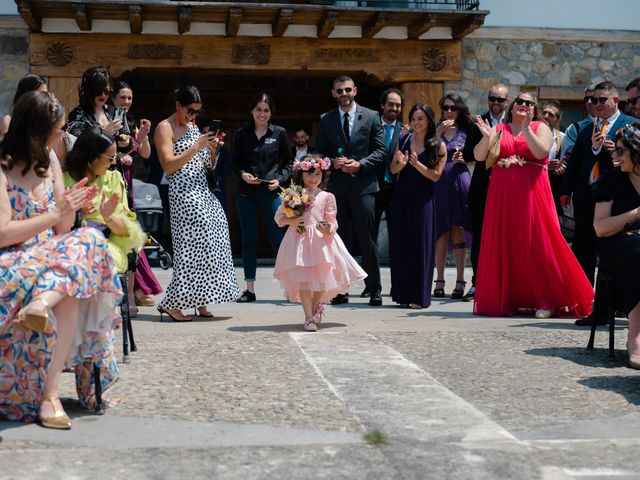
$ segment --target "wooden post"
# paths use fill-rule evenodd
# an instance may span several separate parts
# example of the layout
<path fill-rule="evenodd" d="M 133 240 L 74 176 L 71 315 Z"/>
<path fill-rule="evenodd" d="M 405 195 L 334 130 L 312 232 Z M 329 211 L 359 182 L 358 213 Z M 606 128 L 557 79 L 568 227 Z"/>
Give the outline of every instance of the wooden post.
<path fill-rule="evenodd" d="M 440 116 L 439 102 L 444 94 L 443 83 L 417 82 L 407 82 L 400 85 L 404 98 L 403 118 L 405 123 L 409 123 L 408 114 L 411 108 L 418 103 L 428 103 L 433 109 L 435 114 L 436 122 Z"/>
<path fill-rule="evenodd" d="M 48 82 L 48 90 L 56 95 L 59 100 L 64 106 L 66 116 L 79 103 L 78 94 L 78 86 L 82 78 L 78 77 L 49 77 Z"/>

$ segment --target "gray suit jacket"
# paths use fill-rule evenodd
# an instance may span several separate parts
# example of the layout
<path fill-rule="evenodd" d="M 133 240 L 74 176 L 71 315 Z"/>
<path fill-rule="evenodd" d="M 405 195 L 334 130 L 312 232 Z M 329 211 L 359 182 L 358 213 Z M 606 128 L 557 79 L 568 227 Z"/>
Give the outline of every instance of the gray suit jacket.
<path fill-rule="evenodd" d="M 342 147 L 342 154 L 347 157 L 359 161 L 361 168 L 356 174 L 347 174 L 339 170 L 332 170 L 329 182 L 328 190 L 335 194 L 354 193 L 358 195 L 370 194 L 379 191 L 377 172 L 380 167 L 386 160 L 385 135 L 378 113 L 357 104 L 350 139 L 348 144 L 342 128 L 338 108 L 328 112 L 321 117 L 319 128 L 316 137 L 316 149 L 322 154 L 332 159 L 338 156 L 338 149 Z"/>

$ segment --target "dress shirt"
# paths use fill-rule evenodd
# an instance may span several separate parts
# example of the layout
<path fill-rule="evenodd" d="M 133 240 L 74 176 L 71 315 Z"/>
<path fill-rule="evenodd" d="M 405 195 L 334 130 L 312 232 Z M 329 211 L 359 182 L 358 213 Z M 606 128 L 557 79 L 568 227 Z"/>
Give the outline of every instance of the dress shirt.
<path fill-rule="evenodd" d="M 601 129 L 603 120 L 607 120 L 608 124 L 606 126 L 604 134 L 605 138 L 608 135 L 613 125 L 617 120 L 621 113 L 618 109 L 613 115 L 605 119 L 598 118 L 598 128 Z M 592 151 L 594 155 L 598 155 L 602 148 L 602 143 L 599 148 L 595 150 L 592 146 Z"/>
<path fill-rule="evenodd" d="M 506 116 L 504 111 L 499 119 L 494 118 L 492 114 L 490 112 L 489 117 L 489 118 L 491 125 L 491 127 L 494 127 L 498 125 L 506 122 Z"/>
<path fill-rule="evenodd" d="M 353 130 L 353 126 L 355 118 L 355 114 L 357 107 L 357 103 L 353 102 L 351 109 L 347 112 L 340 110 L 340 126 L 342 130 L 342 126 L 344 123 L 344 115 L 348 114 L 349 130 L 350 135 L 352 134 Z"/>

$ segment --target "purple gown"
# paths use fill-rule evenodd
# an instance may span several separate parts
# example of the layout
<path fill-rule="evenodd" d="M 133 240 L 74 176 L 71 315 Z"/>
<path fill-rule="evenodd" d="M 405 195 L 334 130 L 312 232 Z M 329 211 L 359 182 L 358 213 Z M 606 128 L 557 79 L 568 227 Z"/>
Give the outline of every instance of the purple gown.
<path fill-rule="evenodd" d="M 435 227 L 433 192 L 433 182 L 421 174 L 408 163 L 397 176 L 392 201 L 392 217 L 389 246 L 391 266 L 392 300 L 400 304 L 417 304 L 427 308 L 431 303 L 431 286 L 434 271 Z M 426 164 L 429 152 L 425 151 L 417 157 L 421 163 Z M 403 149 L 410 152 L 410 140 Z M 404 145 L 405 141 L 402 137 L 397 144 Z M 434 150 L 431 155 L 437 155 Z"/>
<path fill-rule="evenodd" d="M 455 226 L 460 226 L 464 228 L 467 245 L 471 245 L 471 225 L 469 211 L 469 188 L 471 180 L 471 176 L 466 164 L 452 161 L 456 149 L 463 151 L 467 138 L 467 132 L 459 128 L 449 142 L 444 136 L 440 137 L 447 149 L 447 159 L 440 179 L 434 186 L 434 194 L 436 217 L 436 239 Z"/>

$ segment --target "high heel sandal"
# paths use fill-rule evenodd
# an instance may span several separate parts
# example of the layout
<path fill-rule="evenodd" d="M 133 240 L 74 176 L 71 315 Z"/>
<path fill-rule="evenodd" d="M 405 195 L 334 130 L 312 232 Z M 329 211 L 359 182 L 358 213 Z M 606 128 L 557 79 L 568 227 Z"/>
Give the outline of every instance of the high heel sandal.
<path fill-rule="evenodd" d="M 451 297 L 453 299 L 462 299 L 464 295 L 464 290 L 466 286 L 467 281 L 461 281 L 457 280 L 456 282 L 456 286 L 452 292 Z"/>
<path fill-rule="evenodd" d="M 193 319 L 189 317 L 184 315 L 180 312 L 183 318 L 179 318 L 175 316 L 171 313 L 169 309 L 160 306 L 156 308 L 160 312 L 161 316 L 161 321 L 163 321 L 163 315 L 166 314 L 175 322 L 189 322 Z"/>
<path fill-rule="evenodd" d="M 155 302 L 151 296 L 142 294 L 144 295 L 139 296 L 135 294 L 134 295 L 135 305 L 138 306 L 154 306 Z"/>
<path fill-rule="evenodd" d="M 45 331 L 48 325 L 48 314 L 49 304 L 42 298 L 36 297 L 18 313 L 17 318 L 12 322 L 14 323 L 22 328 L 32 330 L 36 332 L 41 333 Z M 31 306 L 36 302 L 40 302 L 44 307 L 44 309 L 40 310 Z"/>
<path fill-rule="evenodd" d="M 69 417 L 63 409 L 58 409 L 54 403 L 54 401 L 59 399 L 56 397 L 47 397 L 43 399 L 42 403 L 49 402 L 52 406 L 54 410 L 54 415 L 48 418 L 44 418 L 38 415 L 38 419 L 41 425 L 46 428 L 59 429 L 64 429 L 66 430 L 71 429 L 71 421 Z"/>
<path fill-rule="evenodd" d="M 437 286 L 434 289 L 433 294 L 432 296 L 436 298 L 443 298 L 445 295 L 444 286 L 445 288 L 445 281 L 443 280 L 437 280 L 434 282 Z"/>
<path fill-rule="evenodd" d="M 214 314 L 207 310 L 203 313 L 197 308 L 195 308 L 194 311 L 194 316 L 196 316 L 206 318 L 214 318 Z"/>

